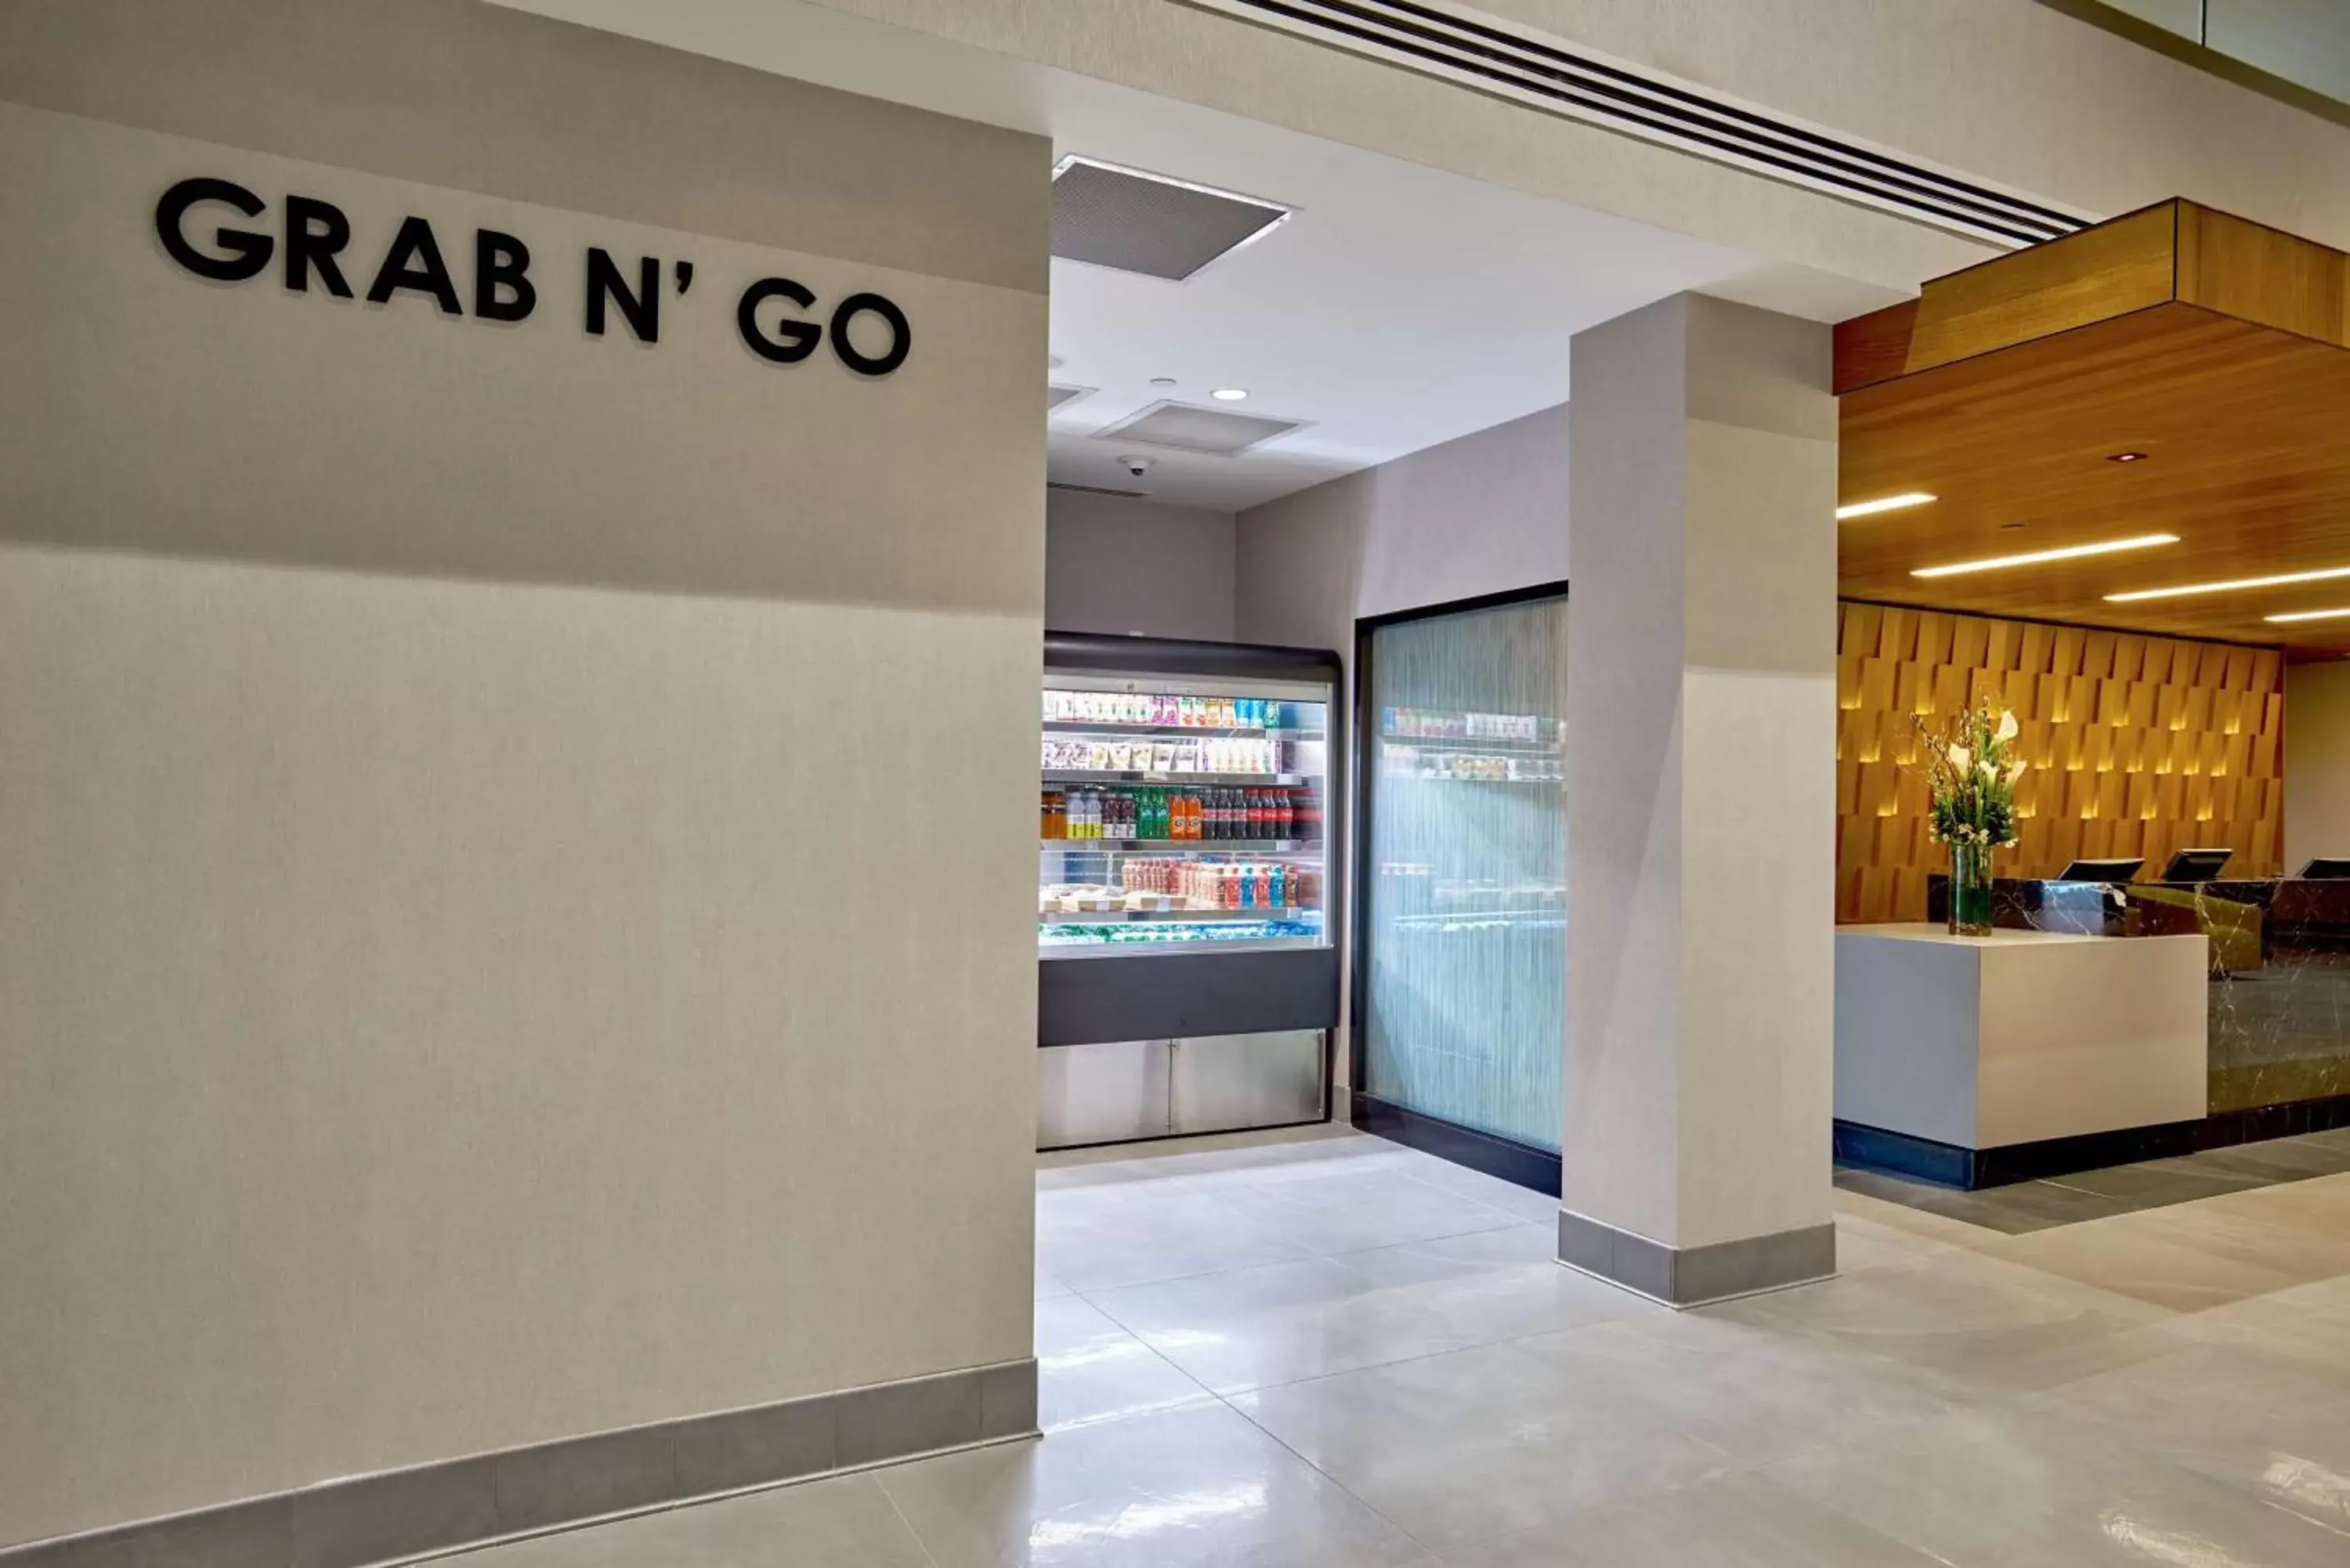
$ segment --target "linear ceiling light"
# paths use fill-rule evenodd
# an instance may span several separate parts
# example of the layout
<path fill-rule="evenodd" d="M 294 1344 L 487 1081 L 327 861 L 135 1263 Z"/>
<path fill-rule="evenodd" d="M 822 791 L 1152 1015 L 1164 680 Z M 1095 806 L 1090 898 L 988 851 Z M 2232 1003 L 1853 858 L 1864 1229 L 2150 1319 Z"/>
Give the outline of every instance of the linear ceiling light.
<path fill-rule="evenodd" d="M 2154 534 L 2111 541 L 1978 560 L 1913 570 L 1913 577 L 1932 578 L 2033 565 L 2164 545 L 2178 543 L 2178 536 L 2167 534 Z"/>
<path fill-rule="evenodd" d="M 2251 578 L 2185 585 L 2163 588 L 2130 591 L 2105 596 L 2108 602 L 2133 602 L 2210 593 L 2255 589 L 2350 577 L 2350 566 L 2346 566 Z"/>
<path fill-rule="evenodd" d="M 1930 504 L 1938 498 L 1932 494 L 1925 493 L 1906 493 L 1877 499 L 1839 506 L 1835 514 L 1838 521 L 1844 521 Z"/>
<path fill-rule="evenodd" d="M 2273 624 L 2289 623 L 2350 618 L 2350 607 L 2344 607 L 2271 615 L 2263 618 L 2264 621 Z"/>

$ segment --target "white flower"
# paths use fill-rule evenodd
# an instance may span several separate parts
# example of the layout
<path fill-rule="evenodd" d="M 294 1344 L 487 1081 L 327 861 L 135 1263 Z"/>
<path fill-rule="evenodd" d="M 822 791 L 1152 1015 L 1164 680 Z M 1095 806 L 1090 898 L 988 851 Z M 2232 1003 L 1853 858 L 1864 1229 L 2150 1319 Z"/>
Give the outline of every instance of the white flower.
<path fill-rule="evenodd" d="M 2006 782 L 2011 785 L 2016 782 L 2026 770 L 2028 764 L 2024 760 L 2019 759 L 2012 763 L 2005 775 Z"/>
<path fill-rule="evenodd" d="M 1997 739 L 2002 742 L 2015 739 L 2020 732 L 2020 726 L 2012 711 L 2003 713 L 1997 732 Z"/>
<path fill-rule="evenodd" d="M 1969 748 L 1953 743 L 1948 750 L 1947 756 L 1952 766 L 1961 772 L 1969 770 L 1972 764 L 1972 757 Z"/>

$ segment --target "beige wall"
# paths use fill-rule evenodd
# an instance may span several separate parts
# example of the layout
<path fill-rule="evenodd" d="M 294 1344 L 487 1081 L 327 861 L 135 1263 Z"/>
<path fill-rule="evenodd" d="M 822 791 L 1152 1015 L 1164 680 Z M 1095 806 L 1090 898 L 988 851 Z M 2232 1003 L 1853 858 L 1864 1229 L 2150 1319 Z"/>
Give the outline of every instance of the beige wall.
<path fill-rule="evenodd" d="M 1047 493 L 1047 542 L 1045 605 L 1046 625 L 1058 630 L 1230 641 L 1234 638 L 1234 514 L 1209 509 L 1056 490 Z"/>
<path fill-rule="evenodd" d="M 1045 146 L 456 0 L 363 5 L 27 0 L 0 21 L 0 1545 L 438 1458 L 1024 1355 L 1030 1348 L 1034 965 L 1025 879 L 1043 556 Z M 403 213 L 432 218 L 463 286 L 476 223 L 529 241 L 540 307 L 514 327 L 445 317 L 414 296 L 379 306 L 187 276 L 151 237 L 155 195 L 195 172 L 343 204 L 364 273 Z M 914 323 L 914 354 L 886 380 L 754 359 L 733 336 L 735 292 L 767 273 L 893 296 Z M 655 347 L 580 328 L 586 245 L 696 263 Z"/>
<path fill-rule="evenodd" d="M 2284 677 L 2284 868 L 2289 874 L 2316 856 L 2350 856 L 2350 660 L 2288 666 Z"/>

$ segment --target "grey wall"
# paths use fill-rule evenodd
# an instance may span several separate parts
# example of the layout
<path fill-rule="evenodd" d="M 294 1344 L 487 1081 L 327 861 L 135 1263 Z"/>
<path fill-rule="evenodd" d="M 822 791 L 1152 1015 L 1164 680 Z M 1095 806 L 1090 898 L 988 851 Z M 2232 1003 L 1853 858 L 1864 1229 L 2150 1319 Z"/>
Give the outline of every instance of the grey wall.
<path fill-rule="evenodd" d="M 1568 573 L 1566 407 L 1561 405 L 1322 484 L 1239 514 L 1237 626 L 1243 639 L 1336 648 L 1351 657 L 1354 621 L 1366 617 L 1566 579 Z"/>
<path fill-rule="evenodd" d="M 1046 624 L 1055 629 L 1229 641 L 1235 636 L 1235 527 L 1232 513 L 1057 490 L 1048 493 L 1045 610 Z"/>
<path fill-rule="evenodd" d="M 296 0 L 19 0 L 0 17 L 0 1545 L 437 1459 L 1024 1356 L 1032 1342 L 1034 709 L 1042 617 L 1047 144 L 458 0 L 313 6 Z M 531 244 L 539 312 L 513 327 L 448 317 L 415 296 L 380 305 L 191 277 L 161 254 L 150 216 L 162 189 L 192 173 L 334 200 L 350 214 L 361 280 L 403 213 L 430 217 L 463 286 L 477 224 Z M 913 357 L 886 380 L 853 377 L 827 352 L 788 369 L 754 358 L 733 333 L 735 294 L 765 275 L 895 296 L 914 324 Z M 585 247 L 695 262 L 654 346 L 581 329 Z"/>

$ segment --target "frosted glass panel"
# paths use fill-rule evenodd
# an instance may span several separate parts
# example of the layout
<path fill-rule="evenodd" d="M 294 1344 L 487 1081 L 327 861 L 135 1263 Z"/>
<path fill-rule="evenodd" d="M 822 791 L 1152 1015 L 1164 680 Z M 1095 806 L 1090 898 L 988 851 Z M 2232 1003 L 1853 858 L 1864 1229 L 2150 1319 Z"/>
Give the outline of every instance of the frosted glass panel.
<path fill-rule="evenodd" d="M 1374 630 L 1368 652 L 1367 814 L 1363 867 L 1368 900 L 1359 962 L 1365 963 L 1365 1091 L 1396 1106 L 1548 1150 L 1559 1148 L 1566 904 L 1564 695 L 1566 663 L 1566 602 L 1557 599 L 1390 625 Z"/>

